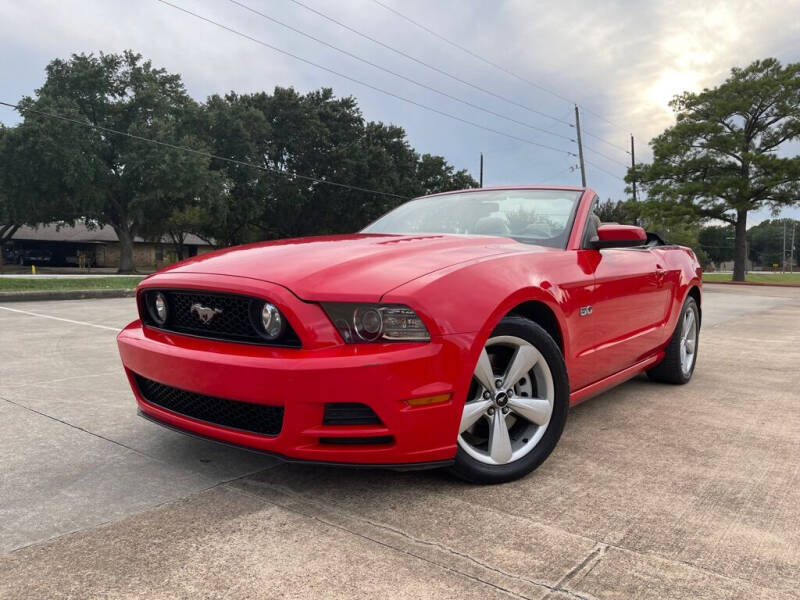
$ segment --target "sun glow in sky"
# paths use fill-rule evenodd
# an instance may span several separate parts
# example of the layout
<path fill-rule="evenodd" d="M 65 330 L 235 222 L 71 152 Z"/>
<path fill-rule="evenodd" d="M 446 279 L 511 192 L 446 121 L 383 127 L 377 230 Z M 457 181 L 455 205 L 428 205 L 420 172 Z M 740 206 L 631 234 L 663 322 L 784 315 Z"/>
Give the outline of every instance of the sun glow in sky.
<path fill-rule="evenodd" d="M 673 113 L 672 109 L 669 104 L 675 94 L 675 89 L 686 90 L 698 90 L 699 77 L 698 73 L 691 71 L 680 71 L 670 68 L 665 70 L 659 75 L 657 80 L 647 89 L 646 101 L 654 107 L 660 108 L 664 111 L 671 117 Z"/>

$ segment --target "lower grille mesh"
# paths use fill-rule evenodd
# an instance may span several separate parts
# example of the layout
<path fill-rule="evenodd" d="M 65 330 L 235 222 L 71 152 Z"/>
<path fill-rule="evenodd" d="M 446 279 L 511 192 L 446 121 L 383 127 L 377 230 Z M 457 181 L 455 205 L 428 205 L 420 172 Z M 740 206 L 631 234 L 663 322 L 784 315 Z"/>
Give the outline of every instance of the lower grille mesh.
<path fill-rule="evenodd" d="M 278 435 L 281 431 L 284 407 L 236 401 L 204 395 L 165 385 L 138 375 L 134 374 L 135 381 L 142 396 L 147 402 L 176 413 L 213 424 L 265 435 Z"/>

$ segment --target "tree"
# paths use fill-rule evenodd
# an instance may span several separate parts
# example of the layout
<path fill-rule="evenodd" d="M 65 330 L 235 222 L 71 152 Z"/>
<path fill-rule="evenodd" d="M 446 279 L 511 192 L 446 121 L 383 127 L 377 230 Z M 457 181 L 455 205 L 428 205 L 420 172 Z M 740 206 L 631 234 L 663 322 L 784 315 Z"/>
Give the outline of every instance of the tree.
<path fill-rule="evenodd" d="M 639 203 L 633 200 L 621 200 L 615 201 L 609 198 L 607 200 L 599 202 L 597 212 L 598 216 L 602 222 L 634 225 L 639 224 L 640 218 L 640 208 Z"/>
<path fill-rule="evenodd" d="M 792 233 L 793 227 L 797 227 L 798 222 L 791 219 L 777 219 L 773 220 L 766 220 L 750 228 L 747 233 L 749 258 L 766 268 L 773 268 L 773 265 L 778 265 L 782 269 L 788 265 L 791 254 Z M 795 245 L 798 246 L 798 236 L 795 234 Z M 796 248 L 793 256 L 798 256 Z"/>
<path fill-rule="evenodd" d="M 17 212 L 17 206 L 15 194 L 8 177 L 12 159 L 15 154 L 11 139 L 12 130 L 0 124 L 0 162 L 4 167 L 0 174 L 0 268 L 3 263 L 3 255 L 2 250 L 7 240 L 11 238 L 21 225 Z"/>
<path fill-rule="evenodd" d="M 456 171 L 454 167 L 448 164 L 444 157 L 424 153 L 417 162 L 416 173 L 416 182 L 419 188 L 413 195 L 424 195 L 459 189 L 473 188 L 478 186 L 476 180 L 465 170 Z"/>
<path fill-rule="evenodd" d="M 671 214 L 687 223 L 714 219 L 734 225 L 734 280 L 743 281 L 745 277 L 745 252 L 748 212 L 767 206 L 775 209 L 800 202 L 800 156 L 783 156 L 787 143 L 800 137 L 800 63 L 789 64 L 784 67 L 774 58 L 754 62 L 749 67 L 732 69 L 730 77 L 718 87 L 697 93 L 685 92 L 672 100 L 671 105 L 676 114 L 676 124 L 651 141 L 654 156 L 652 164 L 640 164 L 629 170 L 626 180 L 631 182 L 634 171 L 648 195 L 647 210 Z"/>
<path fill-rule="evenodd" d="M 58 129 L 43 133 L 34 124 L 25 123 L 11 128 L 0 126 L 0 228 L 0 250 L 10 240 L 21 226 L 57 221 L 74 222 L 81 214 L 75 199 L 85 188 L 84 180 L 68 175 L 80 170 L 85 164 L 86 157 L 81 153 L 66 151 L 64 130 Z M 0 265 L 2 265 L 2 252 L 0 252 Z"/>
<path fill-rule="evenodd" d="M 21 103 L 25 124 L 38 134 L 36 141 L 44 151 L 42 161 L 49 170 L 48 186 L 58 190 L 57 197 L 69 199 L 79 207 L 88 224 L 98 223 L 111 225 L 118 237 L 121 250 L 119 272 L 133 272 L 133 241 L 137 234 L 166 219 L 206 185 L 209 160 L 201 155 L 115 133 L 111 130 L 200 150 L 206 148 L 189 126 L 196 122 L 198 107 L 187 94 L 179 76 L 157 68 L 137 54 L 127 51 L 122 54 L 74 55 L 68 60 L 54 60 L 46 67 L 47 79 L 34 98 L 25 98 Z M 54 120 L 46 113 L 56 113 L 74 119 L 75 123 Z M 58 183 L 63 181 L 77 183 L 71 191 Z M 65 155 L 81 158 L 64 160 Z M 60 139 L 52 139 L 57 131 Z"/>
<path fill-rule="evenodd" d="M 699 233 L 699 241 L 700 245 L 707 254 L 710 260 L 717 265 L 724 262 L 733 260 L 734 256 L 734 228 L 730 225 L 719 226 L 714 225 L 703 227 Z"/>
<path fill-rule="evenodd" d="M 301 95 L 292 89 L 276 87 L 273 93 L 237 94 L 210 97 L 205 105 L 208 138 L 215 154 L 232 160 L 212 160 L 211 167 L 223 175 L 224 182 L 220 193 L 205 205 L 210 217 L 201 228 L 203 234 L 227 245 L 263 239 L 356 231 L 395 206 L 405 197 L 478 185 L 466 171 L 457 171 L 441 157 L 429 155 L 419 156 L 409 144 L 402 128 L 381 123 L 366 122 L 352 97 L 338 98 L 327 88 Z M 361 188 L 357 189 L 321 183 L 325 181 Z M 316 178 L 317 183 L 293 174 Z M 385 192 L 376 194 L 363 189 Z"/>
<path fill-rule="evenodd" d="M 0 123 L 0 164 L 4 165 L 3 169 L 0 173 L 0 271 L 2 271 L 4 264 L 4 253 L 6 242 L 11 239 L 21 225 L 18 220 L 15 214 L 15 206 L 11 204 L 14 199 L 14 195 L 7 180 L 7 175 L 9 166 L 8 162 L 14 154 L 12 149 L 10 149 L 10 130 Z"/>

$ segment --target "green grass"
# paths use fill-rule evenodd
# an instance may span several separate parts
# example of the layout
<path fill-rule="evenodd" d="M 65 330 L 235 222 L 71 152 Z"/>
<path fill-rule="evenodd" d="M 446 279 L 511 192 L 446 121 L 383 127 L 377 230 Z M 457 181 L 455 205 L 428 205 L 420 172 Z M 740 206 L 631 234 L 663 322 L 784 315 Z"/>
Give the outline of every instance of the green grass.
<path fill-rule="evenodd" d="M 792 284 L 800 284 L 800 273 L 748 273 L 746 276 L 746 282 L 755 283 Z M 726 282 L 732 280 L 732 275 L 729 273 L 703 273 L 703 281 L 708 282 Z"/>
<path fill-rule="evenodd" d="M 9 291 L 45 291 L 115 289 L 134 289 L 142 277 L 133 276 L 129 277 L 104 277 L 100 276 L 75 278 L 49 278 L 45 276 L 32 278 L 0 277 L 0 292 Z"/>

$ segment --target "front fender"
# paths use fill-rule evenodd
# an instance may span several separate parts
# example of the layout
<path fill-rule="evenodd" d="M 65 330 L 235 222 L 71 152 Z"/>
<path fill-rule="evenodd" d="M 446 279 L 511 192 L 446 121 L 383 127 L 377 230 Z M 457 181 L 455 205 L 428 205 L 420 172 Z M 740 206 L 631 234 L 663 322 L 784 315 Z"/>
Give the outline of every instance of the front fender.
<path fill-rule="evenodd" d="M 504 316 L 523 303 L 534 301 L 542 303 L 554 314 L 559 327 L 566 357 L 570 356 L 570 343 L 566 318 L 572 304 L 577 304 L 575 297 L 547 277 L 546 272 L 563 273 L 568 271 L 569 257 L 565 254 L 552 253 L 546 270 L 532 268 L 530 254 L 490 259 L 464 266 L 456 267 L 428 275 L 398 287 L 384 296 L 381 302 L 404 304 L 414 309 L 424 320 L 433 322 L 438 333 L 442 335 L 467 334 L 470 344 L 462 374 L 467 387 L 479 355 L 491 333 Z M 466 389 L 462 383 L 459 388 Z"/>

